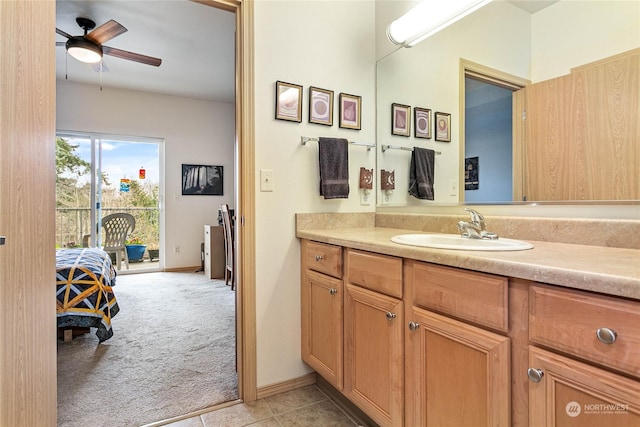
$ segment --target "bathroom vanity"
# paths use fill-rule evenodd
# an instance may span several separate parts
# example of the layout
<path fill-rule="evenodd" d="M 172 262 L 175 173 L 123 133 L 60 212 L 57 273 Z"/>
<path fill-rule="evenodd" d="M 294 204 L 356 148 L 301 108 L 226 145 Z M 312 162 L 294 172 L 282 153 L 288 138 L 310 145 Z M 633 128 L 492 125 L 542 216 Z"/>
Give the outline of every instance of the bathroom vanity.
<path fill-rule="evenodd" d="M 640 250 L 634 249 L 533 241 L 534 249 L 507 252 L 467 251 L 413 247 L 392 242 L 391 237 L 417 230 L 380 227 L 381 220 L 346 223 L 327 214 L 297 217 L 297 236 L 301 239 L 302 359 L 380 426 L 479 425 L 493 426 L 592 425 L 640 426 Z"/>

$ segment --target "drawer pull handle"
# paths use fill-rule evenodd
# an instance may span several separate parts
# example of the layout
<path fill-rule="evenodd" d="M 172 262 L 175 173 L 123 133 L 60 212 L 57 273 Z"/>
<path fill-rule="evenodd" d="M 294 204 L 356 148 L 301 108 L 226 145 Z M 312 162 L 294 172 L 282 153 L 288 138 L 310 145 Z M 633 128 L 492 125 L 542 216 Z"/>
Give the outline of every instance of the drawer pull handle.
<path fill-rule="evenodd" d="M 536 383 L 539 383 L 542 379 L 544 375 L 543 371 L 539 369 L 535 368 L 528 368 L 527 373 L 528 378 L 532 381 Z"/>
<path fill-rule="evenodd" d="M 387 320 L 391 321 L 392 319 L 396 318 L 396 314 L 392 312 L 386 312 L 386 316 Z"/>
<path fill-rule="evenodd" d="M 329 291 L 330 295 L 336 295 L 338 291 L 336 291 L 338 290 L 334 288 L 330 288 Z"/>
<path fill-rule="evenodd" d="M 420 324 L 416 322 L 409 322 L 408 327 L 411 332 L 415 331 L 419 328 Z"/>
<path fill-rule="evenodd" d="M 604 327 L 606 328 L 600 328 L 596 331 L 596 335 L 597 337 L 602 343 L 607 344 L 612 344 L 616 341 L 617 335 L 617 334 L 614 330 Z"/>
<path fill-rule="evenodd" d="M 323 260 L 323 256 L 321 255 L 315 255 L 315 261 L 318 262 L 322 260 Z"/>

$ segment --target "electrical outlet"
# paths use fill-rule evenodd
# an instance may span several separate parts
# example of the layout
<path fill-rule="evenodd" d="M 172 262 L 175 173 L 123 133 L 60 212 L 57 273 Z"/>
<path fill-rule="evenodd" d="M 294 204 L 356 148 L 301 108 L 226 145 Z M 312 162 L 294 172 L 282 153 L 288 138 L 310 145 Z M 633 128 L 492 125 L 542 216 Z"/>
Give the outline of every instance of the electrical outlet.
<path fill-rule="evenodd" d="M 178 245 L 179 246 L 174 246 L 174 254 L 180 254 L 180 246 Z"/>
<path fill-rule="evenodd" d="M 365 193 L 364 189 L 363 191 L 362 189 L 360 192 L 360 204 L 364 206 L 367 206 L 371 204 L 371 199 L 373 195 L 372 192 Z"/>
<path fill-rule="evenodd" d="M 273 170 L 267 169 L 260 169 L 260 191 L 265 192 L 273 192 Z"/>
<path fill-rule="evenodd" d="M 383 205 L 385 205 L 389 204 L 390 199 L 390 195 L 385 192 L 384 190 L 379 193 L 381 197 L 381 201 L 379 202 Z"/>
<path fill-rule="evenodd" d="M 455 179 L 451 179 L 450 182 L 450 196 L 457 196 L 458 194 L 458 189 L 457 180 Z"/>

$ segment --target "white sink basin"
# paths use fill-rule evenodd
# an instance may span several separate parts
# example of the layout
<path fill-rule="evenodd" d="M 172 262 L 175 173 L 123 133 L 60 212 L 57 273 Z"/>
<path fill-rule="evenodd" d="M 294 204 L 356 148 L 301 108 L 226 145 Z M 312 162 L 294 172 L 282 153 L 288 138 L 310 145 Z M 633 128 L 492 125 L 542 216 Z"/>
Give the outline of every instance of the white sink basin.
<path fill-rule="evenodd" d="M 512 239 L 500 238 L 495 240 L 481 239 L 474 239 L 464 238 L 456 234 L 404 234 L 391 237 L 391 241 L 399 244 L 432 248 L 445 249 L 481 251 L 511 251 L 532 249 L 533 245 L 527 242 Z"/>

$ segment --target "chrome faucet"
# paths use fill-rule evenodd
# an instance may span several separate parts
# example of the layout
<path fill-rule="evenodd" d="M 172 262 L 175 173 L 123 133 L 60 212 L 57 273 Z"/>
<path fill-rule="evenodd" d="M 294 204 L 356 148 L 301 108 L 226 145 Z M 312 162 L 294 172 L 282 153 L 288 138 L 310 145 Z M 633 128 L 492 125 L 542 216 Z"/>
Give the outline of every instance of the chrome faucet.
<path fill-rule="evenodd" d="M 469 212 L 470 217 L 470 221 L 459 221 L 457 225 L 462 237 L 474 239 L 498 239 L 498 235 L 496 233 L 485 231 L 485 221 L 483 215 L 473 209 L 465 208 L 466 211 Z"/>

